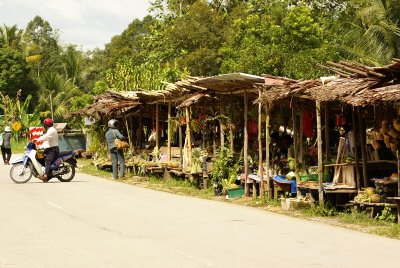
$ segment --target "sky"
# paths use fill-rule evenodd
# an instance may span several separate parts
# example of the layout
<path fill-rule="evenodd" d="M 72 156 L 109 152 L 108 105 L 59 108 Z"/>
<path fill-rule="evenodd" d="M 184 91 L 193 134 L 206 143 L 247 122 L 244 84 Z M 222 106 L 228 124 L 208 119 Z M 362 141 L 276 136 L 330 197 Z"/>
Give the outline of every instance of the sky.
<path fill-rule="evenodd" d="M 6 25 L 10 27 L 16 24 L 19 29 L 25 29 L 28 23 L 37 15 L 48 21 L 53 30 L 59 30 L 59 37 L 62 44 L 74 44 L 83 50 L 98 48 L 102 49 L 106 43 L 110 42 L 112 37 L 122 33 L 134 19 L 141 19 L 149 14 L 148 9 L 150 6 L 149 0 L 48 0 L 0 0 L 0 25 Z"/>

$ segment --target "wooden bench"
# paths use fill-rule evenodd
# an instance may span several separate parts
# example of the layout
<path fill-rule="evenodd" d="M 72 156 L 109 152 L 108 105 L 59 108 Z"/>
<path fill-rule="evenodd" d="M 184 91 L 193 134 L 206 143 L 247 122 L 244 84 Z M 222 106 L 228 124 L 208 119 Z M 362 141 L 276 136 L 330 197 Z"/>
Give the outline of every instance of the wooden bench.
<path fill-rule="evenodd" d="M 364 208 L 369 211 L 370 211 L 370 218 L 373 218 L 375 215 L 376 209 L 381 210 L 385 207 L 397 208 L 396 207 L 398 206 L 396 204 L 388 203 L 374 203 L 362 202 L 350 201 L 349 203 L 353 205 L 354 209 L 355 209 L 358 211 L 359 211 L 363 208 Z"/>

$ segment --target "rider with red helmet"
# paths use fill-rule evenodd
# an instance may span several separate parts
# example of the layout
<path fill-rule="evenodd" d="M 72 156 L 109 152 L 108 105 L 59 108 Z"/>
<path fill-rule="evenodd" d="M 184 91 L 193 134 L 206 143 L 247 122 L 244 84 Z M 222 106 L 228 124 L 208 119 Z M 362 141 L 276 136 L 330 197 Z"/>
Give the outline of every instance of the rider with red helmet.
<path fill-rule="evenodd" d="M 50 178 L 51 174 L 51 169 L 50 169 L 52 161 L 58 156 L 59 152 L 59 146 L 58 135 L 57 131 L 53 125 L 54 123 L 52 119 L 51 118 L 47 118 L 43 120 L 43 124 L 46 131 L 47 132 L 36 140 L 39 141 L 43 141 L 43 145 L 45 156 L 45 172 L 44 176 L 39 176 L 39 177 L 43 182 L 47 182 Z"/>

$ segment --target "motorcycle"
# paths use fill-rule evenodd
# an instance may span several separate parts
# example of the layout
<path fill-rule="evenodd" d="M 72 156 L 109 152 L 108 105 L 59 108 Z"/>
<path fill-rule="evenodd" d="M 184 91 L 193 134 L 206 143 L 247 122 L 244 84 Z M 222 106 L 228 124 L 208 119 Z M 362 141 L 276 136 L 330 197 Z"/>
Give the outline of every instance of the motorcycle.
<path fill-rule="evenodd" d="M 10 171 L 10 176 L 13 181 L 18 184 L 27 182 L 33 177 L 43 176 L 45 171 L 45 167 L 43 151 L 38 150 L 36 144 L 30 141 L 26 147 L 25 155 L 23 157 L 12 162 L 12 167 Z M 75 170 L 77 165 L 76 156 L 80 155 L 80 150 L 76 150 L 72 151 L 66 151 L 60 152 L 56 159 L 52 162 L 51 169 L 52 174 L 51 178 L 56 178 L 62 182 L 68 182 L 72 180 L 75 175 Z"/>

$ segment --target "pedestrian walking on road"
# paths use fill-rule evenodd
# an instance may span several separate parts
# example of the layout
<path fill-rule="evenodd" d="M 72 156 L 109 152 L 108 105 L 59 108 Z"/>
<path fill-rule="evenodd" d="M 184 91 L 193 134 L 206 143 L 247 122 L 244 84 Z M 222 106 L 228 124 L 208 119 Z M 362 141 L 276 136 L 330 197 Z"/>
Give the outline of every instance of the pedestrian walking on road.
<path fill-rule="evenodd" d="M 11 151 L 11 128 L 8 126 L 6 126 L 3 133 L 0 135 L 2 136 L 1 143 L 1 150 L 4 164 L 7 165 L 8 165 L 11 157 L 12 152 Z"/>
<path fill-rule="evenodd" d="M 108 121 L 108 126 L 109 128 L 105 135 L 105 136 L 108 146 L 109 151 L 111 155 L 112 165 L 113 177 L 116 181 L 118 178 L 122 179 L 124 178 L 125 170 L 125 165 L 124 154 L 122 149 L 118 150 L 116 147 L 115 143 L 115 139 L 119 139 L 126 140 L 126 138 L 119 132 L 118 127 L 119 122 L 115 119 L 112 119 Z M 118 163 L 119 165 L 119 171 L 118 168 Z"/>

